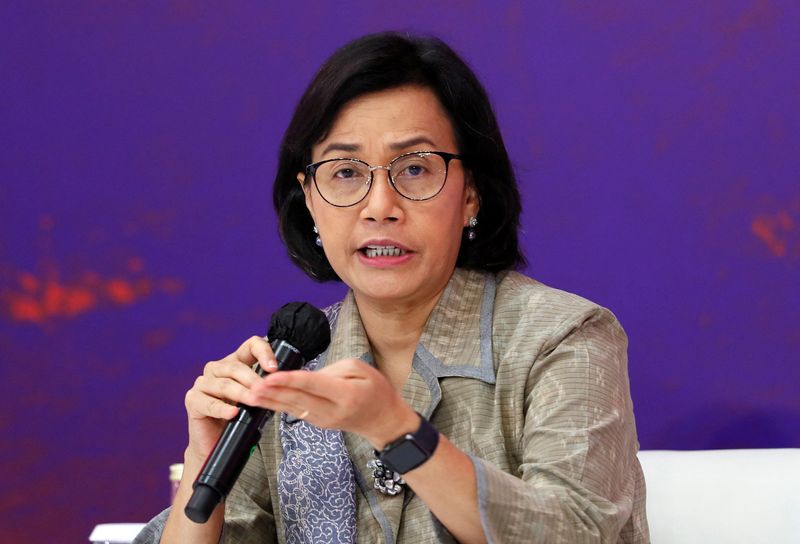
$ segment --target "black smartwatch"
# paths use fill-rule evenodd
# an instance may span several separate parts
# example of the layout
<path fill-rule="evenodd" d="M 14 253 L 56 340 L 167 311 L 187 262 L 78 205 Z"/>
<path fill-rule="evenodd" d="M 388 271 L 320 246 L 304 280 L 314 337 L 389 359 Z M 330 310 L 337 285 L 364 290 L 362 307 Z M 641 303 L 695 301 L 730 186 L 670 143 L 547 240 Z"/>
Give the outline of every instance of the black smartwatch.
<path fill-rule="evenodd" d="M 376 451 L 375 454 L 382 463 L 395 472 L 403 474 L 416 468 L 428 460 L 436 450 L 439 439 L 439 433 L 425 418 L 420 415 L 420 425 L 416 432 L 406 434 L 388 444 L 381 452 Z"/>

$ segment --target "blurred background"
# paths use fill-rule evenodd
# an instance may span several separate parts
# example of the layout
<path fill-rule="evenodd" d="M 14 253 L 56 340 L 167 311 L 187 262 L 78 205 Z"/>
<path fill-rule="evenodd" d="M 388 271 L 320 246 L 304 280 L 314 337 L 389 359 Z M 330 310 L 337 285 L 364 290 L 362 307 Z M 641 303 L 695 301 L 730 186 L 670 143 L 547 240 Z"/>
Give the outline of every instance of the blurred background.
<path fill-rule="evenodd" d="M 522 240 L 529 262 L 526 272 L 544 283 L 582 295 L 612 309 L 628 332 L 631 385 L 642 449 L 683 449 L 800 446 L 800 72 L 797 68 L 800 3 L 759 0 L 712 2 L 540 2 L 500 1 L 283 3 L 117 2 L 3 2 L 0 6 L 0 360 L 2 467 L 0 535 L 8 542 L 82 542 L 97 522 L 147 521 L 169 502 L 168 464 L 181 461 L 186 438 L 183 396 L 206 361 L 226 355 L 251 334 L 264 334 L 272 311 L 291 299 L 327 305 L 344 295 L 341 284 L 314 284 L 291 265 L 278 238 L 270 193 L 278 145 L 297 100 L 323 60 L 343 43 L 367 32 L 392 29 L 435 34 L 449 42 L 474 68 L 492 97 L 524 197 Z"/>

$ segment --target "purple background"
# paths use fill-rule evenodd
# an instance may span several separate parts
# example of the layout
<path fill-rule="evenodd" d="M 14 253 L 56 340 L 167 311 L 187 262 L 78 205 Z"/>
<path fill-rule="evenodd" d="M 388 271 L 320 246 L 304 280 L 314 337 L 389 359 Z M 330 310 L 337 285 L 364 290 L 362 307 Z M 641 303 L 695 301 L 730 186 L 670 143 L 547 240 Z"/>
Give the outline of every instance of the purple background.
<path fill-rule="evenodd" d="M 692 2 L 441 2 L 340 2 L 335 5 L 267 2 L 240 3 L 221 9 L 186 0 L 167 2 L 5 2 L 0 9 L 0 316 L 2 481 L 0 534 L 5 541 L 84 541 L 96 522 L 147 520 L 168 502 L 167 465 L 181 460 L 186 437 L 183 396 L 206 361 L 226 355 L 250 334 L 263 334 L 271 311 L 293 298 L 327 305 L 343 293 L 341 285 L 316 285 L 291 266 L 278 239 L 269 197 L 278 143 L 295 104 L 319 64 L 339 45 L 365 32 L 391 28 L 438 33 L 471 63 L 493 98 L 524 197 L 522 240 L 530 262 L 528 273 L 545 283 L 580 294 L 613 309 L 629 334 L 632 388 L 642 448 L 800 447 L 800 281 L 800 77 L 797 35 L 800 3 L 758 1 Z"/>

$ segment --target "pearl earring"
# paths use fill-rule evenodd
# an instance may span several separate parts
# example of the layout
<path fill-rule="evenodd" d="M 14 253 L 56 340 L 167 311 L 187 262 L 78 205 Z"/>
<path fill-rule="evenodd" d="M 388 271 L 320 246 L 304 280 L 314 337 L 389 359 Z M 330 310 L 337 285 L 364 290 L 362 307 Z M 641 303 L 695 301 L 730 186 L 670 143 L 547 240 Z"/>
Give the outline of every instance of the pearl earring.
<path fill-rule="evenodd" d="M 478 224 L 478 220 L 474 216 L 469 218 L 468 223 L 467 237 L 469 241 L 474 241 L 477 236 L 475 228 Z"/>
<path fill-rule="evenodd" d="M 319 235 L 319 231 L 317 226 L 315 225 L 314 224 L 312 231 L 317 235 L 315 240 L 315 244 L 319 247 L 322 247 L 322 241 Z"/>

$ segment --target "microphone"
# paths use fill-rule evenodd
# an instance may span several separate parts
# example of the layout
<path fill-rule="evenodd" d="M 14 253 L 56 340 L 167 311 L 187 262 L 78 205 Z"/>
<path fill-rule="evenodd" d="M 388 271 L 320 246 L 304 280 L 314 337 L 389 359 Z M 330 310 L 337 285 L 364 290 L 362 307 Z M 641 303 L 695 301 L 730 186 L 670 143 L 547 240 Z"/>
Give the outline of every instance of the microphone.
<path fill-rule="evenodd" d="M 193 493 L 184 510 L 187 517 L 197 523 L 205 523 L 217 505 L 225 499 L 260 440 L 263 427 L 275 413 L 271 410 L 239 404 L 239 414 L 229 421 L 193 485 Z M 327 348 L 330 342 L 330 325 L 324 313 L 308 303 L 293 302 L 285 305 L 272 315 L 268 335 L 280 370 L 295 370 L 316 357 Z M 256 372 L 263 377 L 266 373 L 257 362 L 254 366 Z"/>

